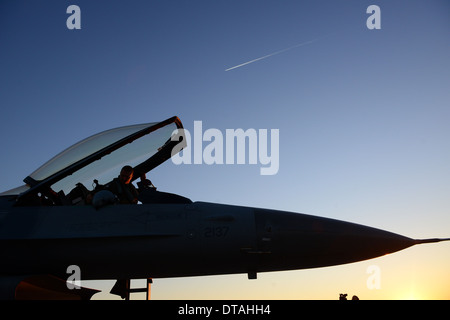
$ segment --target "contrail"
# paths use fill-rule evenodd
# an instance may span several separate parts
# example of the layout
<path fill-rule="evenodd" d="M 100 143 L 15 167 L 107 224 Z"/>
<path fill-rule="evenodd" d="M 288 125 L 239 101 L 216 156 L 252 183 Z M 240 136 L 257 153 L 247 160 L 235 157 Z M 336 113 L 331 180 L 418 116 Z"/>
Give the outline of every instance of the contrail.
<path fill-rule="evenodd" d="M 301 43 L 287 48 L 282 50 L 277 51 L 267 55 L 260 57 L 244 63 L 231 67 L 225 70 L 226 71 L 228 71 L 244 66 L 257 61 L 262 60 L 269 57 L 285 52 L 294 48 L 295 48 L 309 44 L 310 44 L 320 39 L 321 38 L 317 38 L 317 39 L 312 40 Z"/>

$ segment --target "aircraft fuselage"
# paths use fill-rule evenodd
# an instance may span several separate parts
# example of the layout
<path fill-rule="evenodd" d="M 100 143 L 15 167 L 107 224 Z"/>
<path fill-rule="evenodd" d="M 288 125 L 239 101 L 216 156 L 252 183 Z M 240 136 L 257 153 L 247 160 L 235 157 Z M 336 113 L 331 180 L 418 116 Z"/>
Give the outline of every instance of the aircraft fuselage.
<path fill-rule="evenodd" d="M 259 272 L 288 270 L 328 266 L 364 260 L 400 250 L 415 244 L 415 240 L 381 230 L 346 222 L 303 214 L 256 208 L 199 202 L 189 204 L 166 204 L 110 205 L 97 210 L 91 206 L 14 207 L 0 217 L 0 255 L 7 258 L 0 264 L 0 274 L 14 275 L 29 274 L 51 274 L 64 277 L 68 266 L 75 265 L 80 267 L 82 279 L 119 279 L 156 278 L 246 273 L 252 278 Z"/>

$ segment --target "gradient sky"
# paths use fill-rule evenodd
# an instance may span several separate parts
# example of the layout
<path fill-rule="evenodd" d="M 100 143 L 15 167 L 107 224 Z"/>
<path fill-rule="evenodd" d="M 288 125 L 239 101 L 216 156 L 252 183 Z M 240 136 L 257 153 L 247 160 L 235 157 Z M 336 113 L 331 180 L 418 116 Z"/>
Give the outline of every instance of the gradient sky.
<path fill-rule="evenodd" d="M 260 165 L 175 165 L 169 161 L 153 171 L 149 177 L 159 190 L 178 193 L 194 200 L 277 209 L 305 213 L 358 223 L 394 232 L 413 238 L 450 237 L 450 4 L 448 0 L 346 1 L 253 0 L 129 1 L 46 1 L 3 0 L 0 4 L 0 105 L 2 112 L 0 131 L 2 152 L 0 174 L 2 191 L 21 185 L 24 178 L 47 160 L 70 145 L 97 132 L 122 125 L 159 121 L 177 114 L 187 129 L 193 130 L 194 120 L 202 121 L 204 129 L 280 129 L 279 172 L 272 176 L 259 176 Z M 152 299 L 337 299 L 340 293 L 356 294 L 362 299 L 450 299 L 450 242 L 416 246 L 388 256 L 353 264 L 317 269 L 259 274 L 257 280 L 248 280 L 246 275 L 221 276 L 178 279 L 154 279 Z M 381 30 L 368 30 L 366 8 L 374 3 L 381 8 Z M 66 8 L 72 4 L 81 7 L 81 30 L 68 30 Z M 381 270 L 381 288 L 369 290 L 367 267 L 375 265 Z M 114 282 L 88 282 L 88 286 L 109 289 Z M 231 70 L 225 70 L 265 56 L 267 57 Z M 104 294 L 95 297 L 106 299 L 115 297 Z"/>

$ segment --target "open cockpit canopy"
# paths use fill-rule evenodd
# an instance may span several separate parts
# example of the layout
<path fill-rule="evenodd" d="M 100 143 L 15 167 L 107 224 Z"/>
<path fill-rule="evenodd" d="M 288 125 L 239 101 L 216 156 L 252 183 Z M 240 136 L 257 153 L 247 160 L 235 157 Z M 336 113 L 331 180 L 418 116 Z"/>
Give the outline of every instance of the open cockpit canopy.
<path fill-rule="evenodd" d="M 173 150 L 178 153 L 185 145 L 185 139 L 181 138 L 182 134 L 182 124 L 178 117 L 173 117 L 161 122 L 126 126 L 108 130 L 94 135 L 79 142 L 68 148 L 54 157 L 24 179 L 28 189 L 18 188 L 4 193 L 12 195 L 14 190 L 21 193 L 19 198 L 30 194 L 34 194 L 50 188 L 56 192 L 68 193 L 79 182 L 89 187 L 93 180 L 98 180 L 100 184 L 106 184 L 119 175 L 121 167 L 128 165 L 132 166 L 135 172 L 133 180 L 150 171 L 171 157 Z"/>

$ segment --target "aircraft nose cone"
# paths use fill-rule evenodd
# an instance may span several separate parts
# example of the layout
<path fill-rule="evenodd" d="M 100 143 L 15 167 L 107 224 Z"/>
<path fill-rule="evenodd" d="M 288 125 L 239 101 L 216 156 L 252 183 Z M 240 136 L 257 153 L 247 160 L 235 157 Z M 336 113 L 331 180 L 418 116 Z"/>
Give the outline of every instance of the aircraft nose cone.
<path fill-rule="evenodd" d="M 265 246 L 265 250 L 271 253 L 271 260 L 278 261 L 285 264 L 284 268 L 288 267 L 292 269 L 301 268 L 308 268 L 334 265 L 359 261 L 373 258 L 404 249 L 415 244 L 415 240 L 390 232 L 357 224 L 326 218 L 308 215 L 276 211 L 271 214 L 270 210 L 263 210 L 255 212 L 259 237 L 265 239 L 265 242 L 260 242 L 260 246 Z M 267 239 L 270 239 L 269 245 Z"/>

